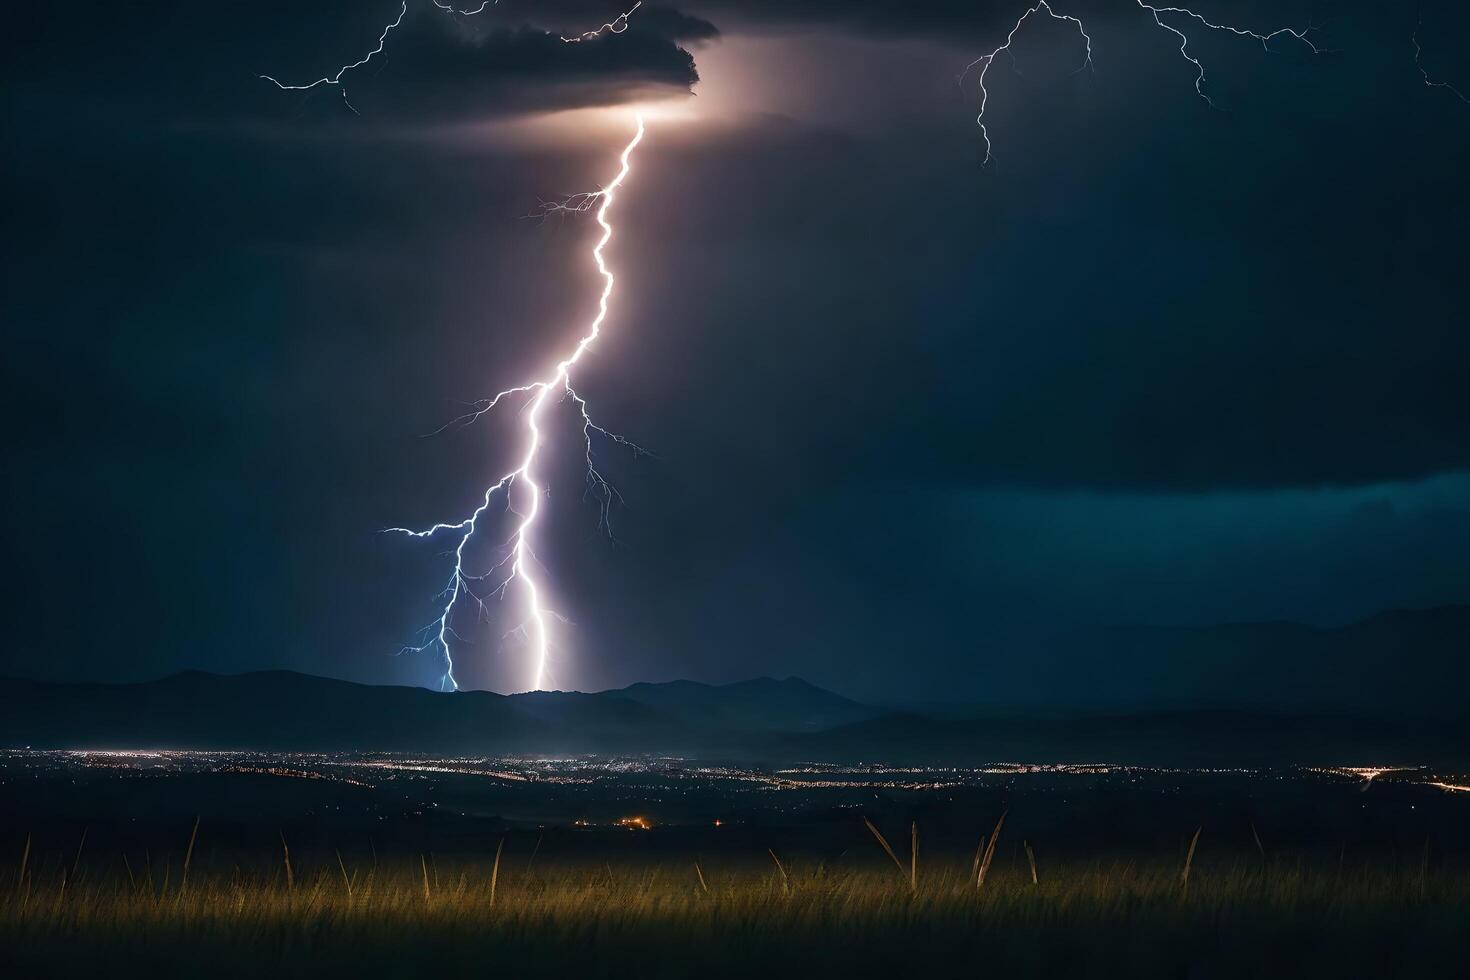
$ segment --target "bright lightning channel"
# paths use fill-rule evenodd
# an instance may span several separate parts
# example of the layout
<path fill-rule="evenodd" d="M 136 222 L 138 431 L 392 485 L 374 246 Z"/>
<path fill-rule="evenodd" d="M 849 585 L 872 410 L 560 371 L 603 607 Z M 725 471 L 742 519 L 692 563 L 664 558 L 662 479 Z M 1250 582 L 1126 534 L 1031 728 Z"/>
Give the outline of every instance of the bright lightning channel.
<path fill-rule="evenodd" d="M 1178 52 L 1196 71 L 1194 87 L 1198 95 L 1212 108 L 1217 107 L 1206 90 L 1207 73 L 1204 64 L 1189 51 L 1190 39 L 1183 29 L 1167 21 L 1165 16 L 1194 20 L 1207 29 L 1253 39 L 1270 51 L 1270 41 L 1283 36 L 1289 36 L 1303 43 L 1315 55 L 1321 51 L 1309 38 L 1311 29 L 1282 28 L 1266 33 L 1213 22 L 1189 8 L 1171 6 L 1161 7 L 1139 0 L 1134 0 L 1135 4 L 1150 15 L 1156 26 L 1177 36 L 1179 40 Z M 1093 67 L 1092 40 L 1081 20 L 1075 16 L 1057 13 L 1047 0 L 1039 0 L 1022 13 L 999 46 L 971 62 L 960 76 L 961 85 L 970 73 L 978 68 L 978 82 L 981 98 L 977 119 L 985 146 L 985 165 L 992 161 L 993 148 L 985 117 L 989 99 L 986 77 L 995 60 L 1003 54 L 1013 58 L 1011 46 L 1026 21 L 1038 13 L 1045 13 L 1049 18 L 1074 25 L 1085 44 L 1085 57 L 1077 72 Z"/>
<path fill-rule="evenodd" d="M 512 583 L 519 582 L 526 595 L 528 615 L 519 628 L 531 645 L 534 670 L 531 691 L 543 688 L 548 656 L 548 618 L 561 618 L 543 604 L 543 591 L 536 578 L 531 538 L 537 524 L 543 488 L 538 484 L 534 469 L 542 444 L 541 415 L 554 392 L 574 401 L 582 417 L 589 482 L 602 498 L 604 524 L 614 491 L 593 466 L 592 438 L 595 433 L 637 450 L 636 446 L 596 425 L 589 416 L 585 402 L 571 387 L 570 371 L 598 339 L 608 313 L 616 281 L 603 253 L 615 231 L 608 218 L 617 193 L 630 174 L 633 154 L 645 135 L 644 117 L 637 113 L 635 133 L 620 154 L 617 175 L 599 191 L 575 195 L 567 205 L 543 205 L 543 209 L 586 211 L 595 207 L 601 234 L 590 254 L 604 282 L 595 315 L 571 352 L 557 363 L 549 378 L 506 389 L 477 404 L 475 411 L 456 421 L 470 423 L 509 398 L 530 396 L 525 410 L 526 448 L 519 465 L 486 489 L 479 507 L 458 523 L 439 523 L 425 529 L 388 528 L 384 531 L 425 539 L 450 530 L 459 533 L 451 579 L 441 595 L 448 598 L 439 617 L 426 631 L 433 634 L 429 642 L 408 649 L 417 653 L 438 646 L 446 664 L 440 688 L 458 689 L 450 640 L 458 637 L 450 621 L 462 598 L 473 602 L 484 614 L 488 595 L 504 595 Z M 477 528 L 477 524 L 499 494 L 510 511 L 509 493 L 515 484 L 524 484 L 529 503 L 524 513 L 515 512 L 520 519 L 510 539 L 502 544 L 508 554 L 485 574 L 467 574 L 464 553 Z M 477 594 L 472 583 L 485 581 L 498 573 L 508 562 L 511 568 L 488 594 Z"/>

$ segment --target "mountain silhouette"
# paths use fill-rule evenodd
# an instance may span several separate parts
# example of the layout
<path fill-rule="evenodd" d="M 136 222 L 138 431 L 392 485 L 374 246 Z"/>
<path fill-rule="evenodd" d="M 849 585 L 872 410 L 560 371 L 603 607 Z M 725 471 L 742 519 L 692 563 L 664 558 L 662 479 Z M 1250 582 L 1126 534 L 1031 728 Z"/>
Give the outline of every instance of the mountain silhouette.
<path fill-rule="evenodd" d="M 752 680 L 717 686 L 690 681 L 676 681 L 664 683 L 639 683 L 605 694 L 662 710 L 689 723 L 708 724 L 739 732 L 796 732 L 821 730 L 873 718 L 883 713 L 881 709 L 861 704 L 793 677 L 782 680 L 762 677 Z"/>
<path fill-rule="evenodd" d="M 0 680 L 0 747 L 239 749 L 294 751 L 389 751 L 447 755 L 650 754 L 756 761 L 809 761 L 964 766 L 996 761 L 1210 765 L 1463 763 L 1470 759 L 1470 735 L 1459 721 L 1469 687 L 1464 681 L 1470 606 L 1388 614 L 1336 631 L 1276 622 L 1195 630 L 1124 631 L 1105 653 L 1131 659 L 1129 671 L 1155 680 L 1129 690 L 1131 707 L 1109 703 L 1124 692 L 1121 681 L 1098 682 L 1092 707 L 1022 711 L 978 707 L 899 711 L 857 702 L 795 678 L 762 678 L 719 686 L 686 681 L 644 683 L 598 693 L 541 692 L 513 695 L 365 685 L 280 670 L 225 676 L 191 670 L 156 681 L 127 684 L 57 684 L 28 680 Z M 1206 698 L 1166 709 L 1140 706 L 1189 700 L 1190 687 L 1171 686 L 1171 678 L 1214 678 L 1216 698 L 1234 697 L 1235 705 L 1221 706 Z"/>

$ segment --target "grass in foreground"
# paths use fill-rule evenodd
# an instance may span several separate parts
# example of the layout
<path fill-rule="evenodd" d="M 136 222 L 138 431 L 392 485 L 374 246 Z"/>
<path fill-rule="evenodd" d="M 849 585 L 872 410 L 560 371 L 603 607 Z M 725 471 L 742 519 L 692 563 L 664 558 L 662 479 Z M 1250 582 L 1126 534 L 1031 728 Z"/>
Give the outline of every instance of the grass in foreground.
<path fill-rule="evenodd" d="M 410 867 L 352 872 L 344 863 L 315 873 L 199 875 L 167 884 L 125 879 L 100 882 L 24 879 L 0 896 L 0 961 L 11 964 L 10 976 L 376 976 L 465 975 L 613 977 L 888 976 L 1240 977 L 1245 976 L 1423 977 L 1464 975 L 1470 886 L 1446 875 L 1370 873 L 1349 876 L 1245 867 L 1194 874 L 1185 889 L 1178 869 L 1093 866 L 1052 871 L 1033 884 L 1029 869 L 989 877 L 981 888 L 962 870 L 917 875 L 916 888 L 904 874 L 766 865 L 732 870 L 668 864 L 646 868 L 550 867 L 512 873 L 489 863 L 434 870 L 426 859 Z"/>

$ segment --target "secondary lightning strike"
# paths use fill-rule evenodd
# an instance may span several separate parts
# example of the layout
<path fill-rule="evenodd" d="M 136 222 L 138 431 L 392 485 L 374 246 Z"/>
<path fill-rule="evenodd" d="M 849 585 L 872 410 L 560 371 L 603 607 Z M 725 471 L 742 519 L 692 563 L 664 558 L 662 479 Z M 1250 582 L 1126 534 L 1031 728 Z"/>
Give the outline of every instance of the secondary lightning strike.
<path fill-rule="evenodd" d="M 341 93 L 344 103 L 355 114 L 360 114 L 348 98 L 343 78 L 348 73 L 364 66 L 376 56 L 384 52 L 389 34 L 401 25 L 407 12 L 407 0 L 402 0 L 400 12 L 396 19 L 385 26 L 375 47 L 357 61 L 342 65 L 334 74 L 301 84 L 287 84 L 270 75 L 262 74 L 258 78 L 271 82 L 283 91 L 308 91 L 321 86 L 336 86 Z M 578 43 L 600 37 L 606 34 L 620 34 L 628 29 L 630 16 L 642 5 L 643 0 L 637 0 L 633 7 L 597 28 L 573 37 L 558 36 L 564 43 Z M 483 0 L 476 8 L 458 8 L 441 0 L 430 0 L 434 7 L 451 16 L 457 15 L 467 17 L 476 16 L 497 5 L 499 0 Z"/>
<path fill-rule="evenodd" d="M 1011 56 L 1011 45 L 1023 25 L 1032 15 L 1044 10 L 1049 17 L 1056 20 L 1075 24 L 1086 45 L 1086 59 L 1077 71 L 1092 66 L 1092 51 L 1091 40 L 1081 20 L 1073 16 L 1057 14 L 1046 0 L 1040 0 L 1025 11 L 1011 28 L 1003 44 L 967 65 L 960 78 L 961 85 L 972 70 L 979 66 L 978 82 L 981 95 L 981 102 L 977 118 L 986 150 L 984 165 L 992 160 L 992 144 L 985 119 L 989 95 L 985 80 L 991 66 L 1002 53 Z"/>
<path fill-rule="evenodd" d="M 1196 69 L 1195 89 L 1200 98 L 1215 109 L 1215 103 L 1205 89 L 1207 74 L 1204 65 L 1189 51 L 1190 38 L 1184 31 L 1165 20 L 1164 15 L 1174 15 L 1194 20 L 1206 28 L 1256 40 L 1269 51 L 1271 40 L 1287 35 L 1302 42 L 1316 55 L 1321 51 L 1309 38 L 1310 29 L 1281 28 L 1264 34 L 1252 30 L 1213 22 L 1188 7 L 1156 6 L 1141 0 L 1134 0 L 1135 4 L 1150 15 L 1156 26 L 1177 36 L 1179 40 L 1179 54 Z M 1074 16 L 1057 13 L 1047 0 L 1039 0 L 1021 14 L 999 46 L 971 62 L 960 76 L 960 83 L 977 67 L 981 101 L 977 119 L 985 145 L 985 165 L 991 161 L 993 149 L 985 118 L 989 95 L 985 77 L 999 55 L 1012 56 L 1011 46 L 1021 28 L 1031 16 L 1043 12 L 1052 19 L 1074 24 L 1086 45 L 1084 62 L 1076 71 L 1094 67 L 1091 38 L 1081 20 Z"/>
<path fill-rule="evenodd" d="M 543 490 L 533 472 L 542 444 L 541 415 L 554 390 L 575 402 L 582 417 L 589 482 L 603 499 L 603 522 L 616 491 L 600 475 L 593 464 L 591 439 L 594 431 L 636 451 L 636 446 L 594 424 L 584 401 L 572 388 L 569 373 L 597 340 L 607 316 L 616 281 L 603 253 L 615 230 L 608 219 L 616 194 L 631 172 L 632 155 L 646 134 L 643 114 L 636 114 L 636 131 L 622 151 L 616 176 L 601 190 L 577 196 L 577 200 L 587 202 L 586 211 L 596 202 L 596 219 L 603 232 L 591 251 L 594 262 L 604 281 L 595 315 L 571 352 L 557 363 L 549 378 L 502 390 L 492 398 L 476 404 L 475 411 L 454 421 L 470 423 L 514 395 L 531 396 L 524 410 L 528 445 L 519 465 L 487 488 L 480 504 L 468 517 L 456 523 L 439 523 L 422 530 L 391 528 L 384 530 L 425 539 L 446 531 L 462 532 L 455 550 L 452 578 L 441 595 L 448 598 L 437 622 L 428 628 L 436 634 L 428 643 L 408 649 L 420 652 L 438 644 L 447 665 L 441 686 L 458 690 L 449 638 L 459 638 L 449 621 L 461 600 L 467 597 L 484 613 L 486 595 L 503 595 L 512 583 L 520 581 L 526 593 L 529 613 L 519 628 L 532 645 L 534 662 L 533 691 L 542 689 L 548 654 L 547 619 L 557 615 L 542 604 L 542 591 L 534 574 L 531 538 L 537 522 Z M 499 494 L 504 496 L 506 508 L 521 518 L 510 539 L 502 544 L 507 555 L 484 574 L 471 575 L 466 572 L 464 551 L 476 532 L 478 522 Z M 529 505 L 524 513 L 512 510 L 509 500 L 510 489 L 518 483 L 526 486 Z M 511 568 L 488 594 L 478 594 L 471 585 L 496 575 L 508 563 Z"/>
<path fill-rule="evenodd" d="M 1415 64 L 1419 71 L 1426 87 L 1446 89 L 1463 103 L 1470 104 L 1470 99 L 1453 84 L 1432 78 L 1422 61 L 1422 47 L 1419 41 L 1419 32 L 1422 28 L 1422 11 L 1411 39 L 1414 49 Z"/>
<path fill-rule="evenodd" d="M 384 28 L 379 38 L 377 46 L 357 61 L 344 65 L 332 76 L 326 76 L 305 84 L 286 84 L 269 75 L 261 74 L 260 78 L 271 82 L 281 89 L 288 91 L 307 91 L 322 85 L 337 86 L 347 107 L 357 115 L 357 111 L 347 96 L 346 89 L 342 85 L 342 78 L 348 72 L 364 66 L 375 56 L 383 52 L 389 34 L 401 24 L 407 12 L 407 0 L 403 0 L 398 17 Z"/>
<path fill-rule="evenodd" d="M 1214 23 L 1189 8 L 1177 7 L 1156 7 L 1141 0 L 1134 0 L 1140 8 L 1149 12 L 1157 26 L 1174 34 L 1180 39 L 1179 52 L 1184 59 L 1194 66 L 1197 71 L 1195 85 L 1197 94 L 1214 109 L 1215 103 L 1205 91 L 1206 70 L 1203 64 L 1188 51 L 1189 38 L 1183 31 L 1161 20 L 1161 14 L 1177 14 L 1196 20 L 1208 29 L 1225 32 L 1259 41 L 1264 49 L 1269 51 L 1269 41 L 1284 35 L 1295 38 L 1307 46 L 1313 54 L 1321 54 L 1320 50 L 1309 38 L 1310 28 L 1299 30 L 1285 27 L 1265 34 L 1228 25 Z"/>
<path fill-rule="evenodd" d="M 629 18 L 642 4 L 643 0 L 638 0 L 631 8 L 617 17 L 594 30 L 586 32 L 574 37 L 563 36 L 559 39 L 566 43 L 576 43 L 597 38 L 606 33 L 619 34 L 627 30 Z"/>
<path fill-rule="evenodd" d="M 490 6 L 496 5 L 499 0 L 485 0 L 476 8 L 472 10 L 455 8 L 452 4 L 445 3 L 440 0 L 432 0 L 435 6 L 448 13 L 457 14 L 464 16 L 475 16 L 481 13 Z"/>

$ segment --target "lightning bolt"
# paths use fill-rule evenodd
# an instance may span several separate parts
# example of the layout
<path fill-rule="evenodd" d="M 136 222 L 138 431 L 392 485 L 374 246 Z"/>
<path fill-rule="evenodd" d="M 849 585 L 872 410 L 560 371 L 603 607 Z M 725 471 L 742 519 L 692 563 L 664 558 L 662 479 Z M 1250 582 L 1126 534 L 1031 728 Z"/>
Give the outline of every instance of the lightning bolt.
<path fill-rule="evenodd" d="M 631 8 L 612 20 L 591 31 L 585 32 L 575 37 L 561 36 L 560 40 L 566 43 L 577 43 L 597 38 L 606 33 L 619 34 L 627 29 L 630 16 L 642 5 L 643 0 L 638 0 Z"/>
<path fill-rule="evenodd" d="M 1216 104 L 1205 91 L 1206 70 L 1203 64 L 1189 52 L 1189 37 L 1180 29 L 1164 22 L 1160 15 L 1172 14 L 1195 20 L 1208 29 L 1257 40 L 1265 50 L 1270 51 L 1270 42 L 1278 37 L 1289 36 L 1303 43 L 1314 54 L 1321 54 L 1320 49 L 1309 39 L 1310 27 L 1300 30 L 1289 28 L 1282 28 L 1265 34 L 1233 26 L 1214 23 L 1189 8 L 1179 7 L 1156 7 L 1140 0 L 1134 0 L 1138 7 L 1149 12 L 1157 26 L 1176 35 L 1180 39 L 1179 54 L 1196 69 L 1195 89 L 1198 95 L 1214 109 Z"/>
<path fill-rule="evenodd" d="M 1210 21 L 1190 8 L 1171 6 L 1156 6 L 1141 0 L 1134 0 L 1137 7 L 1148 13 L 1157 27 L 1178 37 L 1180 56 L 1195 69 L 1195 91 L 1211 108 L 1218 108 L 1206 90 L 1207 72 L 1202 62 L 1190 52 L 1190 36 L 1182 29 L 1169 22 L 1166 17 L 1196 21 L 1205 28 L 1256 40 L 1269 52 L 1272 40 L 1285 36 L 1291 37 L 1306 45 L 1313 54 L 1322 53 L 1309 37 L 1311 29 L 1282 28 L 1266 33 Z M 961 86 L 972 71 L 978 68 L 978 82 L 981 99 L 977 119 L 985 146 L 985 165 L 993 159 L 993 147 L 985 117 L 989 99 L 986 77 L 995 60 L 1003 54 L 1013 58 L 1011 46 L 1023 26 L 1034 14 L 1045 13 L 1049 18 L 1074 25 L 1085 43 L 1085 57 L 1077 72 L 1094 67 L 1092 41 L 1082 21 L 1077 17 L 1056 12 L 1047 0 L 1039 0 L 1021 14 L 999 46 L 969 63 L 960 76 Z"/>
<path fill-rule="evenodd" d="M 599 336 L 616 282 L 602 254 L 614 231 L 607 219 L 616 193 L 630 172 L 632 155 L 645 133 L 644 117 L 638 113 L 636 132 L 621 154 L 618 175 L 601 190 L 577 194 L 558 202 L 541 202 L 540 213 L 593 211 L 603 233 L 591 253 L 604 284 L 595 316 L 573 351 L 556 365 L 551 377 L 511 388 L 474 404 L 469 411 L 439 429 L 471 424 L 507 400 L 521 398 L 528 441 L 520 465 L 486 489 L 480 504 L 468 517 L 456 523 L 439 523 L 425 529 L 389 528 L 384 531 L 428 539 L 447 532 L 458 532 L 452 577 L 440 596 L 445 602 L 439 618 L 423 631 L 428 641 L 404 650 L 420 652 L 438 646 L 446 664 L 440 687 L 458 690 L 450 639 L 462 639 L 453 629 L 452 618 L 461 601 L 474 603 L 480 616 L 488 614 L 487 599 L 504 595 L 513 583 L 521 583 L 527 595 L 528 617 L 515 631 L 527 637 L 534 652 L 534 690 L 543 686 L 549 649 L 548 620 L 561 617 L 542 603 L 542 590 L 537 581 L 531 539 L 540 511 L 541 488 L 533 471 L 541 449 L 541 415 L 554 390 L 574 403 L 581 417 L 588 492 L 599 499 L 599 526 L 610 534 L 610 508 L 622 497 L 595 466 L 593 441 L 596 436 L 639 454 L 646 450 L 593 422 L 584 399 L 571 387 L 570 371 Z M 467 573 L 465 552 L 487 511 L 498 497 L 519 521 L 511 538 L 500 545 L 506 555 L 482 575 Z M 359 114 L 347 94 L 344 78 L 385 52 L 390 34 L 405 21 L 409 0 L 402 0 L 397 17 L 382 28 L 376 46 L 358 59 L 340 66 L 334 73 L 306 83 L 290 84 L 268 74 L 258 76 L 284 91 L 309 91 L 326 85 L 339 89 L 346 107 Z M 636 0 L 632 7 L 597 28 L 574 36 L 558 36 L 563 43 L 581 43 L 628 30 L 630 17 L 642 6 L 643 0 Z M 429 0 L 437 10 L 451 16 L 477 17 L 499 1 L 483 0 L 478 6 L 461 8 L 443 0 Z M 523 483 L 530 503 L 524 512 L 515 510 L 509 496 L 514 485 Z M 485 593 L 478 589 L 499 574 L 499 582 Z"/>
<path fill-rule="evenodd" d="M 384 51 L 389 34 L 401 24 L 407 12 L 407 0 L 403 0 L 398 17 L 384 27 L 376 46 L 357 61 L 341 66 L 333 76 L 324 76 L 306 84 L 286 84 L 269 75 L 263 74 L 258 77 L 271 82 L 283 91 L 308 91 L 324 85 L 337 87 L 341 93 L 345 104 L 355 114 L 359 114 L 348 98 L 346 90 L 342 83 L 343 76 L 350 72 L 367 64 L 377 55 Z"/>
<path fill-rule="evenodd" d="M 384 531 L 425 539 L 446 532 L 459 533 L 450 582 L 439 595 L 447 600 L 438 619 L 424 631 L 433 635 L 426 643 L 406 649 L 420 653 L 437 645 L 446 665 L 440 687 L 458 689 L 450 640 L 461 639 L 450 623 L 460 601 L 472 602 L 483 615 L 489 595 L 503 596 L 512 584 L 519 582 L 526 595 L 528 617 L 511 633 L 523 633 L 532 647 L 533 673 L 532 691 L 543 688 L 549 648 L 548 619 L 562 618 L 543 604 L 542 589 L 536 577 L 532 538 L 540 513 L 543 488 L 534 472 L 542 444 L 542 412 L 554 395 L 574 401 L 582 419 L 589 487 L 602 499 L 602 524 L 606 524 L 608 508 L 618 492 L 598 473 L 593 460 L 593 435 L 598 435 L 639 452 L 637 446 L 594 423 L 583 400 L 571 386 L 571 371 L 601 335 L 616 281 L 603 253 L 615 233 L 609 217 L 617 193 L 631 173 L 633 153 L 646 135 L 643 114 L 635 114 L 636 130 L 619 157 L 619 168 L 614 178 L 599 191 L 575 195 L 568 203 L 543 205 L 551 210 L 592 211 L 602 231 L 590 254 L 603 282 L 596 313 L 573 348 L 545 378 L 504 390 L 474 406 L 474 411 L 450 423 L 470 424 L 508 399 L 522 398 L 527 444 L 518 466 L 487 487 L 479 506 L 469 516 L 455 523 L 439 523 L 424 529 L 389 528 Z M 476 533 L 479 522 L 498 497 L 519 519 L 509 540 L 501 543 L 506 555 L 483 575 L 466 572 L 465 550 Z M 512 509 L 509 492 L 518 484 L 523 485 L 529 503 L 523 512 Z M 508 563 L 509 569 L 488 593 L 476 592 L 476 585 L 499 575 Z"/>
<path fill-rule="evenodd" d="M 476 8 L 472 10 L 455 8 L 452 4 L 443 3 L 441 0 L 432 0 L 435 6 L 441 10 L 451 14 L 458 14 L 462 16 L 475 16 L 483 12 L 489 7 L 497 4 L 499 0 L 485 0 Z"/>
<path fill-rule="evenodd" d="M 1053 19 L 1074 24 L 1086 44 L 1086 57 L 1083 65 L 1079 66 L 1078 71 L 1092 66 L 1092 42 L 1081 20 L 1073 16 L 1057 14 L 1046 0 L 1039 0 L 1035 5 L 1025 10 L 1012 27 L 1001 45 L 967 65 L 959 80 L 962 87 L 970 72 L 979 66 L 978 81 L 981 99 L 977 120 L 985 146 L 985 159 L 982 165 L 991 162 L 993 148 L 985 118 L 989 98 L 986 77 L 996 58 L 1003 54 L 1011 57 L 1011 46 L 1021 28 L 1030 17 L 1042 11 Z"/>
<path fill-rule="evenodd" d="M 322 86 L 335 86 L 342 95 L 344 103 L 354 114 L 360 114 L 347 95 L 343 76 L 368 64 L 373 58 L 384 53 L 389 34 L 401 25 L 407 13 L 408 0 L 402 0 L 399 15 L 383 28 L 376 46 L 356 61 L 341 65 L 334 74 L 322 77 L 307 83 L 289 84 L 267 74 L 258 75 L 259 79 L 271 82 L 282 91 L 309 91 Z M 572 37 L 558 36 L 564 43 L 578 43 L 594 39 L 606 34 L 620 34 L 627 30 L 631 15 L 642 6 L 643 0 L 638 0 L 630 9 L 597 28 Z M 476 8 L 458 8 L 441 0 L 429 0 L 434 7 L 448 15 L 469 17 L 478 15 L 498 4 L 498 0 L 483 0 Z"/>
<path fill-rule="evenodd" d="M 1428 72 L 1422 61 L 1422 47 L 1419 40 L 1419 33 L 1422 28 L 1423 17 L 1420 11 L 1415 30 L 1410 40 L 1414 48 L 1415 64 L 1419 71 L 1426 87 L 1446 89 L 1463 103 L 1470 104 L 1470 99 L 1460 90 L 1452 84 L 1441 80 L 1434 79 Z"/>

